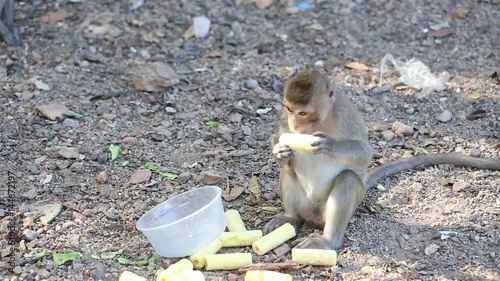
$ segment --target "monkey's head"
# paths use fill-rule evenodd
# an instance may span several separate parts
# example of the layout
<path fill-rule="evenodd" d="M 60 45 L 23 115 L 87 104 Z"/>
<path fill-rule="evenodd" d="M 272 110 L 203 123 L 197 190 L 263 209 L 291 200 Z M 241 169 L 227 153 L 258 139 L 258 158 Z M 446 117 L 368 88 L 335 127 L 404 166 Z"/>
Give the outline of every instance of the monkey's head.
<path fill-rule="evenodd" d="M 332 107 L 334 99 L 334 83 L 329 81 L 326 76 L 314 68 L 311 67 L 301 71 L 294 71 L 285 85 L 284 94 L 284 106 L 287 113 L 289 129 L 294 133 L 302 133 L 309 134 L 315 132 L 315 124 L 321 124 L 327 117 Z"/>

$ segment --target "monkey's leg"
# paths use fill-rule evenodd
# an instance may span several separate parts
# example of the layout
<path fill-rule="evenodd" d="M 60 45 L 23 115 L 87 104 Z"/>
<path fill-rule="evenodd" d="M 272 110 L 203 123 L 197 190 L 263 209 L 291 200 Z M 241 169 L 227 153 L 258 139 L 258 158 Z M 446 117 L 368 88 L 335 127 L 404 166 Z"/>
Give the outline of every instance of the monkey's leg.
<path fill-rule="evenodd" d="M 279 186 L 281 191 L 281 198 L 284 209 L 284 214 L 275 217 L 264 226 L 263 233 L 266 234 L 287 223 L 291 224 L 297 229 L 303 222 L 299 215 L 299 210 L 303 205 L 307 203 L 306 195 L 304 190 L 298 181 L 295 175 L 288 166 L 284 166 L 280 174 Z"/>
<path fill-rule="evenodd" d="M 363 182 L 357 174 L 350 170 L 346 170 L 339 174 L 332 183 L 332 189 L 326 204 L 325 213 L 325 224 L 322 237 L 309 237 L 297 245 L 297 248 L 330 249 L 339 249 L 342 245 L 346 228 L 351 217 L 354 211 L 364 198 L 366 191 Z"/>

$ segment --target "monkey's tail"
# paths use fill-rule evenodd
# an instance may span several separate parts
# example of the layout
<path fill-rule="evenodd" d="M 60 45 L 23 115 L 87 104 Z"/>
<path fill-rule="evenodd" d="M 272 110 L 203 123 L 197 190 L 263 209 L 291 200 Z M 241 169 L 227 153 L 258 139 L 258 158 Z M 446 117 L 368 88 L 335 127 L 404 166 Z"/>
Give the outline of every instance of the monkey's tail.
<path fill-rule="evenodd" d="M 500 170 L 500 159 L 487 159 L 451 154 L 434 154 L 432 155 L 424 155 L 412 157 L 405 159 L 400 159 L 369 170 L 366 182 L 366 187 L 371 188 L 382 179 L 390 175 L 406 170 L 413 169 L 417 167 L 422 166 L 445 164 L 450 164 L 458 166 L 472 167 L 474 168 L 492 170 Z"/>

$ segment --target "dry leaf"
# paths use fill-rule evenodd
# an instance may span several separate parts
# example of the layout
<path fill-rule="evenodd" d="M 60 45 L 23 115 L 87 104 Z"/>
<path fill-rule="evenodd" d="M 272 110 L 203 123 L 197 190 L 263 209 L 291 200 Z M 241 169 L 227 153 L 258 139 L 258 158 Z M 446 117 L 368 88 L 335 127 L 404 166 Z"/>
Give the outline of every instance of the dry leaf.
<path fill-rule="evenodd" d="M 194 26 L 192 23 L 185 32 L 183 36 L 184 39 L 186 40 L 194 36 Z"/>
<path fill-rule="evenodd" d="M 254 176 L 249 180 L 248 185 L 248 189 L 250 192 L 250 202 L 254 205 L 260 203 L 261 199 L 261 192 L 258 181 L 257 177 Z"/>
<path fill-rule="evenodd" d="M 479 93 L 472 93 L 468 95 L 468 98 L 476 100 L 481 99 L 479 98 L 483 97 L 483 95 Z"/>
<path fill-rule="evenodd" d="M 59 118 L 63 118 L 65 113 L 69 111 L 69 110 L 64 104 L 58 103 L 53 103 L 55 104 L 50 104 L 39 106 L 38 109 L 42 115 L 51 120 L 55 120 Z"/>
<path fill-rule="evenodd" d="M 452 28 L 442 28 L 442 29 L 435 31 L 430 32 L 429 35 L 430 36 L 438 38 L 439 37 L 446 37 L 451 35 L 455 32 L 454 31 Z"/>
<path fill-rule="evenodd" d="M 54 24 L 67 18 L 73 15 L 72 14 L 65 11 L 61 10 L 62 11 L 53 12 L 49 12 L 37 19 L 41 23 L 45 23 Z"/>
<path fill-rule="evenodd" d="M 273 0 L 255 0 L 255 2 L 256 6 L 260 9 L 264 9 L 270 6 L 271 4 L 272 6 Z"/>
<path fill-rule="evenodd" d="M 351 62 L 347 64 L 346 63 L 346 67 L 353 69 L 364 71 L 370 71 L 373 69 L 364 64 L 359 62 Z"/>
<path fill-rule="evenodd" d="M 240 186 L 236 186 L 232 188 L 229 185 L 222 193 L 222 197 L 223 197 L 225 201 L 231 201 L 235 199 L 240 196 L 243 192 L 244 191 L 244 187 Z"/>

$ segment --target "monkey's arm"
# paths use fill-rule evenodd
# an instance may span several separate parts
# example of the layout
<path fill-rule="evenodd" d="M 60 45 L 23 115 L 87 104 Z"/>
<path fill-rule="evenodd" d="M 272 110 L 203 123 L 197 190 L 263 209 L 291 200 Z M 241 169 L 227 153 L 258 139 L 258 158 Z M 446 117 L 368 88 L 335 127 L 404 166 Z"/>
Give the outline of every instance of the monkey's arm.
<path fill-rule="evenodd" d="M 371 149 L 365 141 L 359 140 L 341 140 L 339 141 L 335 140 L 323 132 L 317 132 L 312 135 L 322 138 L 321 139 L 313 143 L 313 154 L 322 153 L 331 156 L 341 163 L 347 166 L 356 166 L 360 167 L 364 166 L 368 166 L 371 160 Z"/>
<path fill-rule="evenodd" d="M 369 188 L 374 186 L 380 180 L 388 176 L 405 170 L 413 169 L 417 167 L 422 166 L 445 164 L 450 164 L 458 166 L 473 167 L 473 168 L 493 170 L 500 170 L 500 159 L 484 159 L 468 156 L 452 154 L 435 154 L 433 155 L 424 155 L 412 157 L 405 159 L 401 159 L 388 163 L 382 165 L 376 168 L 370 169 L 366 182 L 366 187 Z"/>

